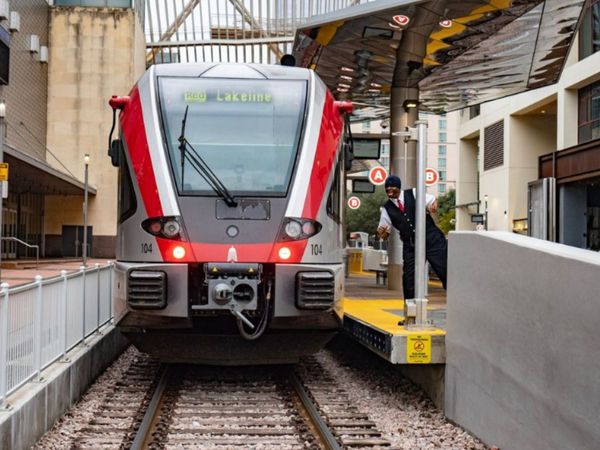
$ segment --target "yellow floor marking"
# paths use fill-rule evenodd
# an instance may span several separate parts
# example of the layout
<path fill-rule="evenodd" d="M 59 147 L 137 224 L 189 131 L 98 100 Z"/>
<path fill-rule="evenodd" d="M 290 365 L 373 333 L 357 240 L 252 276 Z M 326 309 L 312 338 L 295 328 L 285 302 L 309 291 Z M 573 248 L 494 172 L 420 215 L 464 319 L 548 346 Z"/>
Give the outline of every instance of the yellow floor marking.
<path fill-rule="evenodd" d="M 402 317 L 384 310 L 403 310 L 404 304 L 403 300 L 359 300 L 344 298 L 343 305 L 344 314 L 383 331 L 395 335 L 446 335 L 445 330 L 436 328 L 421 330 L 408 330 L 397 323 Z"/>

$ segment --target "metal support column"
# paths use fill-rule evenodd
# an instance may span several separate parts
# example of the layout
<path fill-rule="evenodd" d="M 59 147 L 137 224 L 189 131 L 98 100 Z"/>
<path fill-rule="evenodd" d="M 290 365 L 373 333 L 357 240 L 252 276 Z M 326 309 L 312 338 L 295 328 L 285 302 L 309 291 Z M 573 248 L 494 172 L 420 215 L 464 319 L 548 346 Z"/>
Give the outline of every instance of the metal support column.
<path fill-rule="evenodd" d="M 400 177 L 403 189 L 415 186 L 415 169 L 416 143 L 412 141 L 406 141 L 399 133 L 405 132 L 408 127 L 412 127 L 418 116 L 418 108 L 405 108 L 405 102 L 410 99 L 418 99 L 418 90 L 413 88 L 393 87 L 391 92 L 390 121 L 390 140 L 391 144 L 390 163 L 390 173 Z M 399 290 L 402 286 L 402 244 L 398 232 L 393 228 L 388 241 L 388 289 Z"/>
<path fill-rule="evenodd" d="M 416 197 L 416 207 L 415 254 L 415 297 L 417 300 L 417 318 L 416 325 L 427 325 L 427 307 L 426 290 L 427 286 L 426 259 L 426 191 L 425 176 L 427 145 L 427 121 L 420 120 L 416 122 L 418 140 L 417 145 L 418 149 L 417 156 L 417 174 Z"/>

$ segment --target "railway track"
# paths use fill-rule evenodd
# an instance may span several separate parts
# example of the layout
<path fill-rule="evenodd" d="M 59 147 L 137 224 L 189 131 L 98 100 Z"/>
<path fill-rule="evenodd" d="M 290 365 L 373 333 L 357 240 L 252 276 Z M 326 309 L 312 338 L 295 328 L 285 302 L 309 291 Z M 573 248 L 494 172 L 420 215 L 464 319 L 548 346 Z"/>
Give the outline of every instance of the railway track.
<path fill-rule="evenodd" d="M 87 396 L 86 406 L 66 415 L 54 429 L 54 438 L 43 439 L 35 446 L 36 450 L 50 448 L 69 448 L 81 450 L 114 449 L 261 449 L 290 449 L 389 448 L 389 444 L 366 415 L 357 410 L 351 403 L 343 388 L 312 358 L 294 367 L 209 367 L 174 365 L 161 365 L 147 355 L 138 353 L 101 388 L 92 388 Z"/>
<path fill-rule="evenodd" d="M 382 437 L 368 417 L 349 405 L 345 394 L 315 361 L 311 360 L 307 365 L 299 366 L 300 377 L 290 368 L 245 368 L 241 369 L 185 367 L 165 367 L 147 411 L 131 446 L 131 450 L 150 449 L 200 449 L 261 448 L 300 449 L 381 448 L 389 447 L 389 442 Z M 320 385 L 319 379 L 326 381 Z"/>

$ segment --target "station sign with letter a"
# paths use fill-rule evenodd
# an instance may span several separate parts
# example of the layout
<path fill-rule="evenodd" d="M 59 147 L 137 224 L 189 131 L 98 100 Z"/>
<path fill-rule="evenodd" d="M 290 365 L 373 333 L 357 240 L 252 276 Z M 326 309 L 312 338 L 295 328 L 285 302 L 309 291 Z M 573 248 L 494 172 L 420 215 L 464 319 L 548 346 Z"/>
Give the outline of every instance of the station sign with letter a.
<path fill-rule="evenodd" d="M 378 166 L 370 169 L 368 177 L 371 183 L 376 186 L 383 185 L 387 177 L 387 171 L 383 166 Z"/>

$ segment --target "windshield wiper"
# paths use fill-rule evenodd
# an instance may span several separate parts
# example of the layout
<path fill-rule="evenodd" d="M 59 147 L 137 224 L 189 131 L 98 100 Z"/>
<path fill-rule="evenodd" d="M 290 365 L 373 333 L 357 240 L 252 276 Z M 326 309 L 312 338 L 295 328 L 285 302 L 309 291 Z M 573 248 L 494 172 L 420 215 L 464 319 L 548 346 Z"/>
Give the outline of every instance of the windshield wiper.
<path fill-rule="evenodd" d="M 225 202 L 230 207 L 236 207 L 237 203 L 233 196 L 217 176 L 210 168 L 207 164 L 185 137 L 185 129 L 189 105 L 187 105 L 182 122 L 182 127 L 181 134 L 178 139 L 180 145 L 178 147 L 181 153 L 181 168 L 182 190 L 184 190 L 184 161 L 187 160 L 196 171 L 207 183 Z"/>

